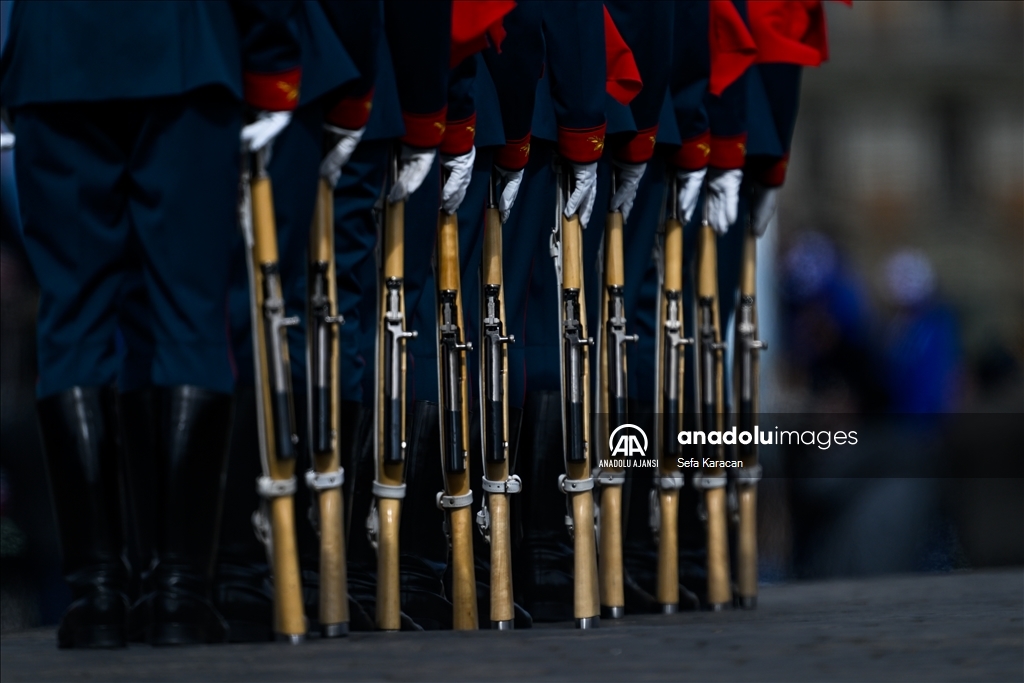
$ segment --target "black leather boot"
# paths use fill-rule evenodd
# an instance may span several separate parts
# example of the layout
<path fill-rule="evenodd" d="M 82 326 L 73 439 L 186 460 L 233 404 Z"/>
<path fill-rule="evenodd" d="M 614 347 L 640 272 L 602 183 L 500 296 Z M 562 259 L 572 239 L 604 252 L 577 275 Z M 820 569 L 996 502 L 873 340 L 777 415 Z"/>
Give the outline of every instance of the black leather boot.
<path fill-rule="evenodd" d="M 214 582 L 213 598 L 215 606 L 228 623 L 228 642 L 260 642 L 273 640 L 273 593 L 266 551 L 253 530 L 252 515 L 260 503 L 255 483 L 261 472 L 255 386 L 246 383 L 236 389 L 236 402 L 228 461 L 217 565 Z"/>
<path fill-rule="evenodd" d="M 158 388 L 122 396 L 121 404 L 125 409 L 125 442 L 129 455 L 129 469 L 133 502 L 137 507 L 136 517 L 143 527 L 139 535 L 149 538 L 152 556 L 145 582 L 148 592 L 133 609 L 134 626 L 145 634 L 145 639 L 154 646 L 225 642 L 228 626 L 211 601 L 210 594 L 223 499 L 223 486 L 233 409 L 233 397 L 192 386 Z M 135 412 L 137 419 L 127 419 Z"/>
<path fill-rule="evenodd" d="M 566 496 L 558 489 L 558 477 L 565 472 L 561 416 L 561 398 L 558 390 L 529 393 L 524 407 L 517 466 L 522 473 L 523 491 L 515 497 L 520 499 L 523 535 L 518 548 L 513 551 L 514 595 L 536 622 L 568 621 L 573 619 L 573 550 L 565 523 L 567 511 Z"/>
<path fill-rule="evenodd" d="M 125 592 L 128 578 L 122 530 L 122 503 L 118 479 L 120 457 L 117 436 L 116 394 L 112 388 L 76 387 L 38 401 L 37 408 L 62 550 L 62 571 L 71 588 L 73 602 L 61 620 L 58 632 L 58 648 L 112 648 L 125 647 L 129 604 Z"/>
<path fill-rule="evenodd" d="M 400 570 L 402 611 L 424 630 L 452 629 L 453 606 L 446 596 L 443 579 L 448 562 L 448 541 L 444 531 L 445 515 L 436 506 L 436 495 L 444 486 L 441 467 L 439 407 L 435 402 L 416 401 L 411 410 L 406 466 L 406 495 L 402 507 L 400 527 Z"/>

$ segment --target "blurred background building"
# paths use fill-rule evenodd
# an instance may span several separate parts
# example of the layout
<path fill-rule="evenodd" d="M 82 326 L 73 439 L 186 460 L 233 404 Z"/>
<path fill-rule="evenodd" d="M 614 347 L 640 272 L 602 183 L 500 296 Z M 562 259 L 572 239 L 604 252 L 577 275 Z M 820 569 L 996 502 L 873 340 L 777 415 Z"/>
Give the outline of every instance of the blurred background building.
<path fill-rule="evenodd" d="M 858 0 L 853 7 L 827 2 L 832 59 L 820 69 L 805 69 L 802 102 L 778 221 L 760 244 L 762 334 L 773 346 L 764 357 L 764 411 L 782 413 L 1004 412 L 1024 417 L 1024 31 L 1024 2 Z M 897 432 L 887 438 L 882 455 L 941 461 L 948 476 L 896 479 L 826 476 L 764 481 L 761 502 L 762 577 L 767 580 L 904 571 L 938 571 L 1024 562 L 1024 481 L 995 476 L 1024 450 L 1019 442 L 981 441 L 960 435 Z M 58 550 L 34 414 L 35 348 L 34 342 L 35 284 L 18 243 L 10 153 L 2 156 L 2 233 L 0 237 L 0 574 L 0 624 L 3 630 L 56 621 L 69 596 L 59 576 Z M 782 473 L 803 466 L 806 453 L 765 453 Z M 11 3 L 2 1 L 3 32 Z"/>
<path fill-rule="evenodd" d="M 872 298 L 881 306 L 888 304 L 882 267 L 887 256 L 908 246 L 921 250 L 933 263 L 940 295 L 951 304 L 959 320 L 965 357 L 976 367 L 994 353 L 1008 352 L 1019 366 L 1024 357 L 1024 55 L 1024 2 L 935 1 L 857 1 L 852 8 L 827 2 L 832 59 L 820 69 L 806 69 L 787 188 L 781 198 L 781 239 L 787 244 L 799 233 L 814 229 L 832 237 L 862 276 Z"/>
<path fill-rule="evenodd" d="M 1024 562 L 1024 481 L 1018 478 L 1023 450 L 1014 427 L 1024 412 L 1024 39 L 1024 2 L 855 1 L 853 8 L 826 1 L 832 58 L 819 69 L 806 69 L 787 183 L 782 194 L 777 230 L 761 245 L 761 306 L 768 308 L 762 338 L 779 341 L 763 358 L 763 411 L 783 413 L 1003 413 L 949 420 L 917 433 L 908 419 L 889 421 L 876 453 L 862 447 L 857 457 L 895 462 L 921 478 L 870 478 L 871 468 L 843 462 L 821 469 L 823 459 L 807 452 L 766 452 L 788 481 L 766 481 L 762 507 L 763 577 L 817 577 L 915 570 L 944 570 Z M 988 426 L 996 433 L 986 441 L 975 434 Z"/>

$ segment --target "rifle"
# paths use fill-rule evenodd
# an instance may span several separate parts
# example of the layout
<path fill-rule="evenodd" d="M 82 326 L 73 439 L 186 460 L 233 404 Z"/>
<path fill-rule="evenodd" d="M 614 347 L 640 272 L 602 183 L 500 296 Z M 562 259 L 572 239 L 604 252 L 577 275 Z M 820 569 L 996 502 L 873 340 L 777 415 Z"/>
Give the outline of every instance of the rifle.
<path fill-rule="evenodd" d="M 627 386 L 625 344 L 629 341 L 636 342 L 639 336 L 626 334 L 624 295 L 623 218 L 620 211 L 608 212 L 605 231 L 603 272 L 604 290 L 601 302 L 600 326 L 597 337 L 598 357 L 598 391 L 595 441 L 598 453 L 608 453 L 609 440 L 614 430 L 627 421 Z M 622 487 L 625 482 L 625 468 L 610 466 L 600 468 L 596 474 L 597 483 L 601 484 L 599 511 L 599 567 L 601 615 L 616 619 L 624 616 L 622 520 Z M 615 193 L 616 175 L 613 169 L 611 194 Z"/>
<path fill-rule="evenodd" d="M 720 337 L 717 282 L 716 233 L 707 221 L 705 200 L 705 217 L 700 230 L 697 277 L 699 386 L 701 428 L 706 434 L 712 431 L 723 431 L 722 356 L 725 346 Z M 726 471 L 722 468 L 711 468 L 695 475 L 693 484 L 704 492 L 703 513 L 706 517 L 707 543 L 707 599 L 710 609 L 718 611 L 732 603 L 727 528 Z M 724 460 L 721 446 L 706 445 L 705 451 L 713 460 Z"/>
<path fill-rule="evenodd" d="M 511 567 L 511 548 L 510 495 L 522 489 L 519 476 L 510 475 L 507 387 L 507 344 L 515 342 L 512 335 L 505 336 L 502 259 L 502 226 L 496 199 L 495 179 L 492 175 L 489 185 L 489 197 L 485 218 L 481 281 L 483 292 L 481 299 L 481 363 L 480 386 L 482 426 L 482 448 L 484 471 L 482 487 L 486 494 L 477 518 L 478 526 L 490 545 L 490 617 L 492 630 L 512 630 L 514 623 L 513 590 Z"/>
<path fill-rule="evenodd" d="M 405 495 L 404 470 L 406 444 L 405 437 L 405 405 L 406 339 L 417 336 L 416 331 L 405 331 L 404 291 L 404 201 L 389 203 L 385 198 L 385 209 L 379 283 L 379 316 L 375 378 L 377 393 L 374 417 L 375 478 L 373 484 L 374 501 L 367 519 L 368 535 L 377 552 L 376 624 L 380 630 L 401 630 L 399 562 L 399 533 L 401 502 Z M 397 179 L 397 154 L 391 153 L 391 183 Z"/>
<path fill-rule="evenodd" d="M 247 261 L 249 277 L 255 372 L 260 451 L 263 473 L 257 482 L 257 489 L 263 501 L 253 516 L 254 527 L 267 548 L 274 586 L 274 631 L 279 639 L 297 643 L 304 639 L 306 631 L 298 558 L 294 513 L 296 443 L 287 342 L 287 327 L 298 324 L 298 318 L 286 318 L 278 262 L 277 241 L 271 183 L 265 169 L 266 153 L 262 150 L 253 154 L 243 153 L 241 223 L 249 257 Z"/>
<path fill-rule="evenodd" d="M 319 621 L 322 637 L 338 637 L 347 634 L 349 618 L 348 612 L 343 493 L 344 471 L 341 465 L 339 446 L 339 418 L 337 400 L 339 387 L 338 326 L 344 320 L 336 314 L 336 283 L 334 249 L 333 188 L 321 177 L 310 238 L 308 281 L 308 332 L 307 339 L 308 397 L 313 468 L 306 473 L 306 482 L 318 499 L 317 517 L 320 547 Z"/>
<path fill-rule="evenodd" d="M 437 494 L 437 506 L 446 512 L 446 526 L 452 551 L 453 591 L 453 629 L 458 630 L 474 630 L 478 626 L 472 530 L 473 523 L 471 506 L 473 497 L 470 487 L 468 461 L 469 423 L 466 353 L 472 346 L 462 340 L 463 328 L 457 215 L 441 211 L 439 216 L 437 235 L 437 289 L 438 357 L 440 411 L 441 455 L 445 490 Z"/>
<path fill-rule="evenodd" d="M 586 308 L 583 290 L 582 231 L 578 213 L 566 219 L 563 214 L 564 203 L 571 192 L 571 175 L 559 163 L 556 167 L 557 183 L 556 224 L 551 237 L 551 249 L 560 283 L 560 319 L 562 334 L 560 349 L 563 434 L 566 474 L 559 476 L 559 487 L 568 497 L 571 524 L 570 532 L 574 540 L 574 615 L 577 628 L 593 628 L 599 625 L 599 605 L 594 517 L 593 481 L 587 443 L 589 412 L 588 348 L 594 343 L 585 333 Z"/>
<path fill-rule="evenodd" d="M 740 431 L 754 432 L 758 413 L 759 352 L 767 349 L 767 343 L 758 339 L 756 300 L 756 250 L 757 238 L 749 228 L 744 236 L 743 257 L 740 276 L 740 307 L 736 320 L 735 338 L 739 353 L 735 354 L 734 395 L 738 397 L 738 427 Z M 750 444 L 739 443 L 738 449 L 744 467 L 735 471 L 738 508 L 737 531 L 737 570 L 739 602 L 743 608 L 755 608 L 757 601 L 757 483 L 761 477 L 761 467 L 758 461 L 758 444 L 753 440 Z"/>
<path fill-rule="evenodd" d="M 662 417 L 658 435 L 659 469 L 650 498 L 652 529 L 658 540 L 657 600 L 664 614 L 677 613 L 679 604 L 678 561 L 678 522 L 679 492 L 685 482 L 678 463 L 683 451 L 677 437 L 683 427 L 684 345 L 693 344 L 693 338 L 683 338 L 683 226 L 679 216 L 677 180 L 673 171 L 669 187 L 668 210 L 660 243 L 659 334 L 656 351 L 658 384 L 656 397 L 657 413 Z"/>

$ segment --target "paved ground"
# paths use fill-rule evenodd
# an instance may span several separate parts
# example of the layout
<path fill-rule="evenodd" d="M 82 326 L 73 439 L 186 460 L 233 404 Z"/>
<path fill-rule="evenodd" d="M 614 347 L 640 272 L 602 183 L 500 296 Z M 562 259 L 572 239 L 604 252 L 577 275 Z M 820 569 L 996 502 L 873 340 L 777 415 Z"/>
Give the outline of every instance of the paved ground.
<path fill-rule="evenodd" d="M 356 634 L 339 641 L 312 641 L 297 647 L 276 644 L 157 649 L 141 646 L 110 652 L 57 651 L 53 630 L 38 630 L 3 636 L 0 669 L 2 681 L 103 680 L 184 681 L 426 680 L 431 681 L 493 680 L 857 681 L 1024 681 L 1024 569 L 765 586 L 758 611 L 631 617 L 590 632 L 578 632 L 561 625 L 515 632 Z"/>

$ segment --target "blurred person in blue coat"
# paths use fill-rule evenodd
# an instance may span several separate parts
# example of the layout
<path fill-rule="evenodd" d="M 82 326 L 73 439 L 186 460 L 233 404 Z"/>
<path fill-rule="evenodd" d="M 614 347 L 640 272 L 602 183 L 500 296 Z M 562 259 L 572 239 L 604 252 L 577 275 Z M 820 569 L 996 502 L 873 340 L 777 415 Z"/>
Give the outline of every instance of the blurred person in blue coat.
<path fill-rule="evenodd" d="M 219 642 L 225 635 L 223 620 L 209 601 L 209 573 L 214 558 L 234 391 L 227 321 L 228 262 L 236 231 L 240 138 L 251 147 L 268 144 L 286 124 L 299 96 L 301 70 L 291 2 L 171 3 L 16 2 L 0 64 L 0 95 L 18 143 L 15 165 L 26 251 L 39 285 L 37 406 L 62 548 L 64 573 L 74 598 L 58 629 L 59 647 L 122 647 L 129 636 L 128 580 L 132 572 L 141 577 L 144 593 L 131 612 L 131 635 L 156 645 Z M 141 548 L 137 567 L 126 563 L 122 525 L 132 522 Z M 117 483 L 122 460 L 126 461 L 129 515 Z M 124 335 L 125 353 L 117 353 L 116 333 Z M 253 123 L 243 129 L 246 105 Z"/>

